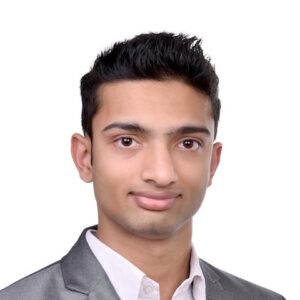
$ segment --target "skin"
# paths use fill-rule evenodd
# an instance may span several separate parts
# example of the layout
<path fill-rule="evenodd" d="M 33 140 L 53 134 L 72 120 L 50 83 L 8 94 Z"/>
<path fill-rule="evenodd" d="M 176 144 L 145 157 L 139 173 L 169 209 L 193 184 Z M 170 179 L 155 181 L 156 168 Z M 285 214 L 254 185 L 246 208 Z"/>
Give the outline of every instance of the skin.
<path fill-rule="evenodd" d="M 189 263 L 191 250 L 192 228 L 192 218 L 201 206 L 207 188 L 211 183 L 220 160 L 222 145 L 214 142 L 214 126 L 209 99 L 206 95 L 183 82 L 176 80 L 155 81 L 151 80 L 139 80 L 137 81 L 121 81 L 102 85 L 98 90 L 97 98 L 101 101 L 100 109 L 94 117 L 92 122 L 93 134 L 93 144 L 89 137 L 76 134 L 72 135 L 72 156 L 81 177 L 85 182 L 93 182 L 98 209 L 99 222 L 97 237 L 106 244 L 129 260 L 160 285 L 161 299 L 170 299 L 178 286 L 189 276 Z"/>

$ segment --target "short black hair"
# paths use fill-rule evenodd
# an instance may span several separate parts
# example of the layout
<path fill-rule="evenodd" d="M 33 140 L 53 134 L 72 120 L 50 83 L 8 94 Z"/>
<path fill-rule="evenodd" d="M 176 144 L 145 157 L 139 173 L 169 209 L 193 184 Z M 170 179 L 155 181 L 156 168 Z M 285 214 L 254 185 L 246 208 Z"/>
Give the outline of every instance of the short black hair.
<path fill-rule="evenodd" d="M 164 32 L 158 33 L 150 33 L 138 35 L 131 39 L 120 42 L 116 42 L 111 48 L 100 53 L 95 61 L 93 66 L 90 71 L 81 78 L 82 116 L 82 126 L 84 134 L 89 136 L 92 140 L 92 119 L 100 107 L 99 99 L 97 99 L 97 90 L 101 84 L 106 83 L 124 80 L 142 80 L 149 79 L 156 80 L 179 79 L 207 95 L 210 100 L 215 127 L 215 138 L 216 135 L 220 112 L 221 105 L 218 96 L 218 86 L 219 80 L 214 68 L 209 58 L 205 56 L 201 47 L 201 40 L 194 36 L 190 37 L 183 34 L 176 34 Z"/>

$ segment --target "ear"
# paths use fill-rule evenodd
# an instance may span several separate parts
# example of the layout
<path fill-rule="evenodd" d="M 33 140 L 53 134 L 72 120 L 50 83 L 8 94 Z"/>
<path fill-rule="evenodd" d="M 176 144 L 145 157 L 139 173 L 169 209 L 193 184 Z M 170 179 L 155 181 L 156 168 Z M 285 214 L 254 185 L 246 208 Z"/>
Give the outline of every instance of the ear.
<path fill-rule="evenodd" d="M 213 147 L 211 160 L 210 169 L 210 174 L 208 184 L 209 187 L 212 183 L 212 180 L 215 173 L 219 164 L 221 156 L 222 148 L 222 144 L 218 142 L 213 145 Z"/>
<path fill-rule="evenodd" d="M 92 174 L 91 155 L 91 141 L 89 137 L 87 135 L 86 137 L 77 133 L 73 135 L 72 134 L 71 145 L 71 152 L 73 160 L 78 170 L 81 179 L 86 182 L 91 182 L 93 178 Z"/>

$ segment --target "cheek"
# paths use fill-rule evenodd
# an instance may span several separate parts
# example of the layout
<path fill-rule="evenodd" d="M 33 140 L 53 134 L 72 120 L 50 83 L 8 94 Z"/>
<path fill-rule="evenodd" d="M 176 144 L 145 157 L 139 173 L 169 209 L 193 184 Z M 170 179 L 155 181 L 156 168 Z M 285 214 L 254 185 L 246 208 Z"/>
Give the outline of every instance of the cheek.
<path fill-rule="evenodd" d="M 116 179 L 114 177 L 115 170 L 114 166 L 111 166 L 107 159 L 106 160 L 104 156 L 99 155 L 96 151 L 94 151 L 92 168 L 93 176 L 93 182 L 95 194 L 97 201 L 101 198 L 106 198 L 106 194 L 111 192 L 111 186 L 112 182 L 115 182 Z"/>
<path fill-rule="evenodd" d="M 97 201 L 107 201 L 104 199 L 112 199 L 115 201 L 126 193 L 126 188 L 128 184 L 134 177 L 132 170 L 134 170 L 135 166 L 125 161 L 121 162 L 113 158 L 108 155 L 107 157 L 98 157 L 94 160 L 93 167 L 93 180 L 95 193 Z"/>
<path fill-rule="evenodd" d="M 186 186 L 193 190 L 195 189 L 196 190 L 200 187 L 206 186 L 208 182 L 210 166 L 209 161 L 207 158 L 203 159 L 199 159 L 188 162 L 187 160 L 181 161 L 181 163 L 177 165 L 178 174 L 182 183 Z"/>
<path fill-rule="evenodd" d="M 206 161 L 202 162 L 199 161 L 192 164 L 181 166 L 180 171 L 180 185 L 184 188 L 185 197 L 187 201 L 186 204 L 193 207 L 191 209 L 196 212 L 199 208 L 205 195 L 209 180 L 209 165 Z"/>

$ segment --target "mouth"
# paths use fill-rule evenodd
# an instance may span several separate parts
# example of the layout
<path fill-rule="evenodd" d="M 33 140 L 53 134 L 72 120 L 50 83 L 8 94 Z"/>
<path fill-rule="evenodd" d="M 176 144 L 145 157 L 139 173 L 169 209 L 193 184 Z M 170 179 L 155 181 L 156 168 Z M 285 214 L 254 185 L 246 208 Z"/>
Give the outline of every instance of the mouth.
<path fill-rule="evenodd" d="M 144 209 L 154 211 L 162 211 L 170 209 L 174 204 L 176 199 L 182 195 L 178 193 L 171 191 L 158 192 L 148 191 L 142 191 L 140 192 L 133 192 L 129 193 L 133 198 L 138 206 Z"/>

